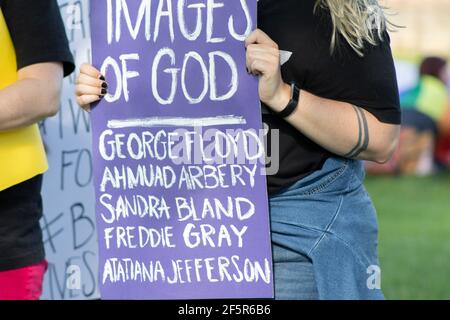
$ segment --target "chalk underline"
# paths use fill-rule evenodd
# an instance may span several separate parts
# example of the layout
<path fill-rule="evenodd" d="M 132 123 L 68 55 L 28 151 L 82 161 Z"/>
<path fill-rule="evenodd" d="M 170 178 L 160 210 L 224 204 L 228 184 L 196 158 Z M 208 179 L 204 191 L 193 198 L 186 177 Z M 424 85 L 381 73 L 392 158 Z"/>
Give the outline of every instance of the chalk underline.
<path fill-rule="evenodd" d="M 167 127 L 205 127 L 229 125 L 243 125 L 247 124 L 246 119 L 241 116 L 227 115 L 224 116 L 192 118 L 178 117 L 159 117 L 141 118 L 118 120 L 109 120 L 106 126 L 110 129 L 137 128 Z"/>

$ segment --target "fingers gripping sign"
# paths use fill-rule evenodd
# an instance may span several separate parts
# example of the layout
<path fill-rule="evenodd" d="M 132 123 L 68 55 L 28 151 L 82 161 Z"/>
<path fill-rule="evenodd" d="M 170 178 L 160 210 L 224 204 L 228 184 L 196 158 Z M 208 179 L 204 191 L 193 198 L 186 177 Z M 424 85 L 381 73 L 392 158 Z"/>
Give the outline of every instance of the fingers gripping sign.
<path fill-rule="evenodd" d="M 265 33 L 258 28 L 249 35 L 245 41 L 246 51 L 246 63 L 248 72 L 259 77 L 259 93 L 261 101 L 268 106 L 276 111 L 282 110 L 289 101 L 291 87 L 285 83 L 282 78 L 280 66 L 280 52 L 277 44 Z"/>
<path fill-rule="evenodd" d="M 80 68 L 80 73 L 77 78 L 76 83 L 76 96 L 77 102 L 81 107 L 87 111 L 90 111 L 90 104 L 95 102 L 101 99 L 107 92 L 108 86 L 102 74 L 95 68 L 89 64 L 83 64 Z"/>

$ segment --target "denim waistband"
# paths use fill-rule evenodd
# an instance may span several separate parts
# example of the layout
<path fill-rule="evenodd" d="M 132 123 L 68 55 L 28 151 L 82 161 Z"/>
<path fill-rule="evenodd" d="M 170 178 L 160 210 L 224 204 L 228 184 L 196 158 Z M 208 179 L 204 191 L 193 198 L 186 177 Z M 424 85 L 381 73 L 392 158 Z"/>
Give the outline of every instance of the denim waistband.
<path fill-rule="evenodd" d="M 365 175 L 364 167 L 362 161 L 339 157 L 331 157 L 327 159 L 321 169 L 315 171 L 299 180 L 290 186 L 273 195 L 271 198 L 275 198 L 281 196 L 290 194 L 294 192 L 297 194 L 299 193 L 303 195 L 312 195 L 323 191 L 333 184 L 340 184 L 339 188 L 342 188 L 344 184 L 351 185 L 359 185 L 363 182 Z"/>

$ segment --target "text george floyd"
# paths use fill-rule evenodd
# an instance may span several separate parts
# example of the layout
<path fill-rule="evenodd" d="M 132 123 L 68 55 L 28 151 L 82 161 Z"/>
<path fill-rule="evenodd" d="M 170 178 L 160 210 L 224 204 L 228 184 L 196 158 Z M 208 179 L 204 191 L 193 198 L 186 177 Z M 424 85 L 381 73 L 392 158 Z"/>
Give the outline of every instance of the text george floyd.
<path fill-rule="evenodd" d="M 194 51 L 187 52 L 182 58 L 177 57 L 175 51 L 167 47 L 167 39 L 162 39 L 161 35 L 167 36 L 172 44 L 176 41 L 201 42 L 215 45 L 226 42 L 234 41 L 243 42 L 251 31 L 254 25 L 247 0 L 241 0 L 222 2 L 215 0 L 199 0 L 195 1 L 177 0 L 141 0 L 139 5 L 130 10 L 126 0 L 107 0 L 107 41 L 109 45 L 120 42 L 124 37 L 135 40 L 151 42 L 155 44 L 161 41 L 161 48 L 155 56 L 151 68 L 152 75 L 144 79 L 151 79 L 151 87 L 154 98 L 161 105 L 168 105 L 174 103 L 174 98 L 180 86 L 184 97 L 189 104 L 198 104 L 209 98 L 210 101 L 223 101 L 231 99 L 237 91 L 239 77 L 236 63 L 231 55 L 220 50 L 211 52 L 203 56 Z M 107 102 L 114 102 L 122 99 L 129 101 L 128 83 L 129 79 L 139 77 L 139 73 L 128 69 L 128 61 L 137 61 L 141 59 L 137 53 L 126 53 L 117 58 L 107 57 L 100 68 L 103 74 L 107 73 L 108 69 L 112 69 L 117 82 L 116 90 L 105 97 Z M 216 80 L 216 65 L 219 59 L 229 66 L 231 76 L 229 84 L 226 88 L 218 88 Z M 198 81 L 203 81 L 202 89 L 200 94 L 191 92 L 186 84 L 187 79 L 193 80 L 186 72 L 189 64 L 197 64 L 196 70 L 200 70 Z M 158 80 L 165 74 L 170 74 L 171 92 L 162 94 L 158 90 Z M 231 13 L 225 19 L 228 28 L 222 28 L 227 31 L 218 35 L 215 29 L 217 17 L 223 22 L 227 11 Z M 239 17 L 235 17 L 226 7 L 238 5 L 242 9 Z M 178 64 L 177 60 L 184 61 Z"/>

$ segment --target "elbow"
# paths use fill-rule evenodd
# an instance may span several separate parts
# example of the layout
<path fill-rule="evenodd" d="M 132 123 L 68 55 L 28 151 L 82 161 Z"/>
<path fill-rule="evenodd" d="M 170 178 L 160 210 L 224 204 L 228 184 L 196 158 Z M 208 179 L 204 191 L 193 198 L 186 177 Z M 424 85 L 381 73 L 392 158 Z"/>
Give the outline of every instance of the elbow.
<path fill-rule="evenodd" d="M 60 109 L 60 105 L 61 89 L 60 87 L 56 88 L 52 88 L 50 92 L 47 92 L 46 98 L 42 110 L 41 118 L 43 119 L 53 117 L 58 113 Z"/>
<path fill-rule="evenodd" d="M 381 144 L 373 153 L 373 159 L 370 159 L 373 161 L 379 164 L 385 164 L 391 160 L 398 146 L 399 140 L 399 135 L 397 134 L 396 136 Z"/>
<path fill-rule="evenodd" d="M 43 117 L 47 118 L 56 116 L 60 109 L 60 103 L 59 96 L 58 94 L 58 99 L 56 99 L 50 102 L 49 105 L 47 112 L 47 114 Z"/>
<path fill-rule="evenodd" d="M 392 153 L 387 153 L 378 155 L 375 157 L 374 157 L 373 161 L 379 164 L 385 164 L 390 161 L 393 155 L 393 151 Z"/>

